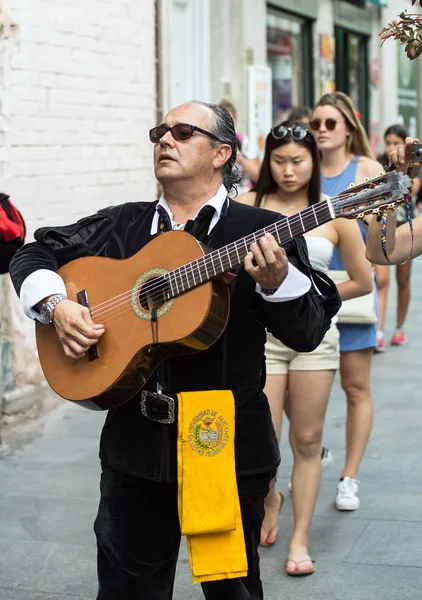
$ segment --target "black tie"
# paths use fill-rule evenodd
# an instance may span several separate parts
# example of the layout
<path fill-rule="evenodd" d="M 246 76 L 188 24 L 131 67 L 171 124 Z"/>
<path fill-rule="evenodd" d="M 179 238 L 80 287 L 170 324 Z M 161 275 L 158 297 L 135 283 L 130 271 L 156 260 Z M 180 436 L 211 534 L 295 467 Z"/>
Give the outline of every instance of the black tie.
<path fill-rule="evenodd" d="M 189 233 L 198 240 L 204 242 L 208 241 L 208 232 L 213 215 L 214 216 L 216 209 L 210 205 L 205 205 L 199 212 L 195 220 L 189 220 L 186 222 L 184 230 Z"/>
<path fill-rule="evenodd" d="M 195 220 L 188 220 L 183 229 L 200 241 L 206 242 L 208 238 L 208 232 L 211 221 L 216 209 L 210 205 L 205 205 L 199 212 Z M 161 205 L 157 205 L 157 210 L 159 217 L 158 230 L 160 233 L 172 230 L 171 221 L 167 212 Z"/>

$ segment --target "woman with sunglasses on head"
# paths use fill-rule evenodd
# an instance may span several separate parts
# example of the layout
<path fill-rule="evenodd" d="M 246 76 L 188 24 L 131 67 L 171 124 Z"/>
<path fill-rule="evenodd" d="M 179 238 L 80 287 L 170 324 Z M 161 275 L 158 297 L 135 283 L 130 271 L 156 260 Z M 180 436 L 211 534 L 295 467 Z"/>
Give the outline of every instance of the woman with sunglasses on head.
<path fill-rule="evenodd" d="M 265 390 L 269 400 L 274 425 L 279 441 L 281 436 L 282 416 L 285 403 L 290 422 L 289 437 L 294 457 L 292 488 L 294 515 L 294 529 L 286 565 L 286 574 L 294 576 L 311 574 L 315 570 L 308 549 L 308 534 L 319 489 L 321 473 L 321 443 L 325 413 L 335 373 L 339 365 L 338 332 L 334 323 L 318 348 L 310 353 L 297 353 L 285 346 L 268 333 L 266 351 L 267 382 Z M 264 157 L 259 180 L 252 191 L 239 197 L 239 201 L 281 213 L 290 216 L 320 201 L 320 177 L 319 154 L 315 138 L 305 124 L 295 121 L 286 121 L 273 129 L 267 137 Z M 340 296 L 345 299 L 368 293 L 371 288 L 371 269 L 364 255 L 364 245 L 356 222 L 336 218 L 305 235 L 312 267 L 327 273 L 334 247 L 338 247 L 351 279 L 339 288 Z M 261 533 L 261 545 L 270 546 L 276 541 L 279 525 L 279 513 L 284 500 L 273 479 L 265 504 L 265 516 Z"/>
<path fill-rule="evenodd" d="M 337 488 L 335 504 L 338 510 L 349 511 L 358 509 L 360 504 L 358 492 L 359 487 L 358 472 L 371 432 L 373 420 L 373 409 L 370 382 L 373 351 L 377 344 L 376 336 L 377 324 L 339 324 L 340 340 L 340 367 L 341 385 L 346 395 L 347 403 L 346 436 L 346 458 L 344 468 Z M 314 109 L 310 124 L 321 152 L 321 191 L 332 197 L 352 184 L 363 182 L 365 178 L 374 178 L 384 171 L 382 165 L 375 160 L 365 132 L 357 116 L 356 111 L 350 98 L 340 91 L 323 95 Z M 345 270 L 344 260 L 335 249 L 329 269 Z M 359 222 L 363 239 L 366 240 L 366 231 Z"/>

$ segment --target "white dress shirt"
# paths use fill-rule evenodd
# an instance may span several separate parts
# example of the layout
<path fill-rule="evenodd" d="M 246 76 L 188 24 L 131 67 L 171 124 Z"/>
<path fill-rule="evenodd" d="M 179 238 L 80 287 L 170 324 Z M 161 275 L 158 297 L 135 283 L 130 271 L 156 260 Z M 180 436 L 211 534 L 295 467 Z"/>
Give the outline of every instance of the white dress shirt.
<path fill-rule="evenodd" d="M 22 306 L 26 315 L 32 319 L 36 319 L 39 314 L 33 309 L 41 300 L 52 295 L 59 294 L 67 295 L 64 281 L 57 273 L 46 269 L 41 269 L 34 272 L 25 279 L 22 285 L 20 297 Z M 256 290 L 267 302 L 284 302 L 296 299 L 308 292 L 311 286 L 311 281 L 293 265 L 289 263 L 288 268 L 288 273 L 285 279 L 273 295 L 268 296 L 263 293 L 260 285 L 256 283 Z M 214 228 L 220 217 L 222 209 L 227 197 L 227 190 L 222 184 L 216 195 L 202 206 L 209 205 L 215 207 L 215 212 L 211 220 L 208 233 Z M 167 211 L 173 229 L 183 230 L 185 224 L 177 224 L 174 220 L 173 215 L 163 194 L 157 203 Z M 151 223 L 151 235 L 155 235 L 158 231 L 159 215 L 157 210 Z"/>

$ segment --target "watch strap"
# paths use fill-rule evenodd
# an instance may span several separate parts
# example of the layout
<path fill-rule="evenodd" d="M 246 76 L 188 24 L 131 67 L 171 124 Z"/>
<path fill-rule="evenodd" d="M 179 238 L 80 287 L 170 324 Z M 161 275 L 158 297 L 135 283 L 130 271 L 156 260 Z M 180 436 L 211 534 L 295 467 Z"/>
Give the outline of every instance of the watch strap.
<path fill-rule="evenodd" d="M 50 324 L 52 321 L 54 308 L 59 302 L 68 298 L 63 294 L 56 294 L 47 302 L 42 305 L 40 313 L 42 313 L 44 308 L 48 308 L 48 309 L 50 313 Z"/>

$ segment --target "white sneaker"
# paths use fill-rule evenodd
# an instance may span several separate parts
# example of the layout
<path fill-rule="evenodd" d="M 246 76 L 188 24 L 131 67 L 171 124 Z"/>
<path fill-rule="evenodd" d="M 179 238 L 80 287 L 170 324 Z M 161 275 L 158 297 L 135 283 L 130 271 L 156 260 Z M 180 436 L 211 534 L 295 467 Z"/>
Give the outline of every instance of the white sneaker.
<path fill-rule="evenodd" d="M 355 479 L 347 477 L 345 477 L 337 484 L 337 491 L 335 503 L 338 511 L 350 511 L 357 510 L 361 504 L 358 495 L 359 485 L 359 481 Z"/>
<path fill-rule="evenodd" d="M 321 463 L 322 471 L 323 471 L 330 466 L 329 465 L 333 462 L 333 456 L 329 448 L 323 446 L 322 448 L 321 457 Z"/>

